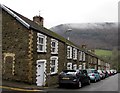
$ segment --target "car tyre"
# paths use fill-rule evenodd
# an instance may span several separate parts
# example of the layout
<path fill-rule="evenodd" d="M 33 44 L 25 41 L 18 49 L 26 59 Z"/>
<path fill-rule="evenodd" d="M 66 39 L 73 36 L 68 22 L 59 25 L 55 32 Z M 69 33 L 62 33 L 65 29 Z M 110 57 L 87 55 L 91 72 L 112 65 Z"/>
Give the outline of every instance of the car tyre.
<path fill-rule="evenodd" d="M 64 86 L 61 84 L 59 84 L 59 87 L 62 88 Z"/>
<path fill-rule="evenodd" d="M 94 83 L 98 82 L 97 81 L 95 77 Z"/>
<path fill-rule="evenodd" d="M 89 78 L 88 83 L 89 86 L 91 82 Z"/>
<path fill-rule="evenodd" d="M 81 88 L 82 86 L 82 84 L 80 80 L 77 85 L 77 88 Z"/>

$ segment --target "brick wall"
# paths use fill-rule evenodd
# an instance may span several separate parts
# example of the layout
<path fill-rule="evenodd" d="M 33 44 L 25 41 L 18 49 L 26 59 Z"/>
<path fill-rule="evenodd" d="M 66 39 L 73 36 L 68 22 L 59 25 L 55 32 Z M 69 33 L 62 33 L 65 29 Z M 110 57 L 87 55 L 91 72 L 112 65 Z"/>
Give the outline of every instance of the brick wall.
<path fill-rule="evenodd" d="M 62 71 L 64 67 L 65 58 L 64 51 L 65 53 L 64 49 L 65 51 L 65 46 L 63 42 L 59 41 L 58 42 L 58 54 L 51 54 L 51 38 L 53 37 L 47 36 L 47 52 L 43 53 L 38 53 L 37 50 L 37 32 L 34 31 L 33 38 L 34 36 L 33 41 L 33 72 L 32 70 L 33 74 L 33 83 L 36 83 L 36 64 L 37 66 L 36 61 L 39 60 L 45 59 L 47 61 L 46 66 L 46 74 L 48 74 L 47 78 L 46 79 L 46 85 L 52 85 L 57 83 L 58 81 L 58 74 Z M 58 56 L 58 73 L 54 75 L 50 75 L 50 57 L 52 57 L 53 56 Z"/>
<path fill-rule="evenodd" d="M 28 82 L 28 74 L 27 72 L 29 71 L 28 64 L 29 61 L 28 56 L 28 51 L 29 51 L 28 47 L 29 37 L 29 33 L 28 29 L 27 29 L 22 25 L 6 12 L 4 11 L 2 11 L 2 21 L 3 19 L 2 26 L 3 26 L 2 29 L 2 52 L 3 56 L 2 58 L 3 62 L 2 60 L 3 66 L 3 77 L 4 79 L 15 80 L 19 81 Z M 12 56 L 14 53 L 14 63 L 13 60 L 13 56 Z M 14 74 L 12 74 L 12 70 L 14 70 Z M 7 56 L 8 56 L 8 59 L 4 57 Z M 12 67 L 7 67 L 7 65 L 11 66 Z M 7 54 L 4 54 L 5 53 Z"/>

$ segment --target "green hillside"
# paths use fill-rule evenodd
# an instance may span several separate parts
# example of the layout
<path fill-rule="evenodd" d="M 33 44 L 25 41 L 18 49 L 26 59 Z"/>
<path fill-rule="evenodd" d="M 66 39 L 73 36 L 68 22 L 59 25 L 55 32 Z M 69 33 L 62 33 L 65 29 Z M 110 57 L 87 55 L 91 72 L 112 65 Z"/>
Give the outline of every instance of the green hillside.
<path fill-rule="evenodd" d="M 96 49 L 95 52 L 96 55 L 103 57 L 111 57 L 112 55 L 112 51 L 108 50 L 104 50 Z"/>
<path fill-rule="evenodd" d="M 118 46 L 118 28 L 117 23 L 112 23 L 104 22 L 102 23 L 78 23 L 62 24 L 51 28 L 49 29 L 53 31 L 54 32 L 55 32 L 64 37 L 67 38 L 69 37 L 72 42 L 79 46 L 83 44 L 87 45 L 87 48 L 90 49 L 102 49 L 111 50 L 116 47 Z M 68 29 L 73 29 L 70 31 L 68 31 Z"/>

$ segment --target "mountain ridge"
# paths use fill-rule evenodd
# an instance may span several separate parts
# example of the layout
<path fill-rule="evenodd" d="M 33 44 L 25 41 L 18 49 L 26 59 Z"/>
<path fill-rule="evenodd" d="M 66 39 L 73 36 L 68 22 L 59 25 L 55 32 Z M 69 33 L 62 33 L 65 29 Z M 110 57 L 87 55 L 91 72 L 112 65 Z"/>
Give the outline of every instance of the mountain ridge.
<path fill-rule="evenodd" d="M 101 23 L 77 23 L 61 24 L 56 26 L 49 29 L 52 30 L 54 32 L 59 33 L 57 34 L 61 35 L 66 38 L 69 37 L 72 42 L 80 46 L 83 44 L 87 45 L 88 49 L 98 48 L 99 49 L 108 49 L 112 50 L 114 48 L 118 47 L 118 24 L 114 22 L 105 22 Z M 71 29 L 73 30 L 69 32 L 66 30 Z"/>

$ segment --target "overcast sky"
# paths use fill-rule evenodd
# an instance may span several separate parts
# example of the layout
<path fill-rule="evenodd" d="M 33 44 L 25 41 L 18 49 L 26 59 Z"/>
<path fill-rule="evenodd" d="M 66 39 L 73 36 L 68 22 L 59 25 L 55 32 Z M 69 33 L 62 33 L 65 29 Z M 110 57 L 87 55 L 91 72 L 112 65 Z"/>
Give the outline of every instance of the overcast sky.
<path fill-rule="evenodd" d="M 44 26 L 48 28 L 61 24 L 68 23 L 85 23 L 102 22 L 117 22 L 118 20 L 118 1 L 120 0 L 0 0 L 0 3 L 5 5 L 19 13 L 28 18 L 32 20 L 33 16 L 38 15 L 39 15 L 39 10 L 41 16 L 44 17 Z"/>

